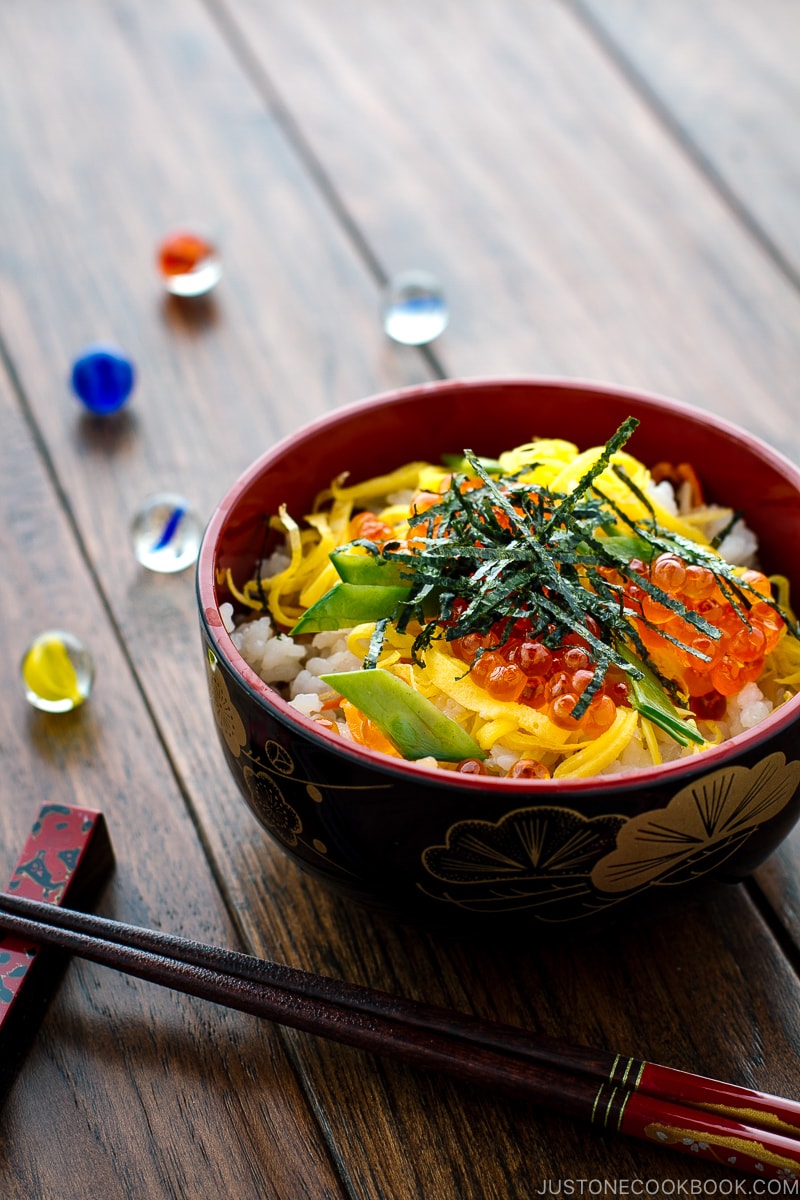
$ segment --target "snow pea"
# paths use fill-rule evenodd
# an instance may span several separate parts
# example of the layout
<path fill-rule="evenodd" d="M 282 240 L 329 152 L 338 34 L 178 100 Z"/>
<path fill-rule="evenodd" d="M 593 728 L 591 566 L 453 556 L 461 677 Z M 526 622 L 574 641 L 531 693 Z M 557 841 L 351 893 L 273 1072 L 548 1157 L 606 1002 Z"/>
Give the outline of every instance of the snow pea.
<path fill-rule="evenodd" d="M 337 551 L 330 554 L 330 559 L 341 579 L 348 583 L 359 585 L 410 585 L 411 579 L 410 568 L 397 561 L 369 554 L 365 555 L 350 554 L 344 551 Z"/>
<path fill-rule="evenodd" d="M 642 538 L 635 536 L 614 534 L 598 538 L 598 542 L 609 555 L 624 564 L 628 564 L 633 558 L 640 558 L 645 561 L 649 561 L 653 555 L 653 546 Z"/>
<path fill-rule="evenodd" d="M 642 674 L 640 678 L 629 677 L 629 699 L 631 707 L 638 711 L 641 715 L 667 732 L 680 744 L 686 746 L 691 742 L 702 744 L 704 740 L 693 720 L 684 720 L 653 672 L 647 666 L 625 647 L 619 647 L 620 654 Z"/>
<path fill-rule="evenodd" d="M 486 753 L 462 727 L 448 717 L 429 700 L 396 676 L 381 668 L 322 675 L 323 681 L 348 700 L 375 724 L 407 760 L 415 760 L 431 755 L 438 760 L 456 762 L 470 758 L 485 759 Z"/>
<path fill-rule="evenodd" d="M 401 586 L 361 585 L 343 582 L 336 584 L 306 611 L 291 631 L 292 635 L 349 628 L 360 624 L 379 620 L 392 614 L 398 602 L 408 596 L 410 588 Z"/>

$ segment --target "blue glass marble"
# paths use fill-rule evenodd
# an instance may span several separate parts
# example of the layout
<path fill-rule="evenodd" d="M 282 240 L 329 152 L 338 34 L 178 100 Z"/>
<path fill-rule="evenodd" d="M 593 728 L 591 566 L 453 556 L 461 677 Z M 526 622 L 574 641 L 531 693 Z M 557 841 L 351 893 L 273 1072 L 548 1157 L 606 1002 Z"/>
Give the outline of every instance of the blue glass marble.
<path fill-rule="evenodd" d="M 385 291 L 383 302 L 383 325 L 385 333 L 396 342 L 408 345 L 421 345 L 428 344 L 441 334 L 448 324 L 449 317 L 448 306 L 441 286 L 434 276 L 424 271 L 411 270 L 400 273 L 392 279 Z"/>
<path fill-rule="evenodd" d="M 136 514 L 132 524 L 131 534 L 134 553 L 138 561 L 148 569 L 160 573 L 175 573 L 193 565 L 197 558 L 202 537 L 203 525 L 198 515 L 191 507 L 186 499 L 174 493 L 160 493 L 147 499 Z"/>
<path fill-rule="evenodd" d="M 99 415 L 107 415 L 117 411 L 124 405 L 134 387 L 135 373 L 133 364 L 121 350 L 108 344 L 96 344 L 86 348 L 73 363 L 71 377 L 73 390 L 88 410 Z"/>

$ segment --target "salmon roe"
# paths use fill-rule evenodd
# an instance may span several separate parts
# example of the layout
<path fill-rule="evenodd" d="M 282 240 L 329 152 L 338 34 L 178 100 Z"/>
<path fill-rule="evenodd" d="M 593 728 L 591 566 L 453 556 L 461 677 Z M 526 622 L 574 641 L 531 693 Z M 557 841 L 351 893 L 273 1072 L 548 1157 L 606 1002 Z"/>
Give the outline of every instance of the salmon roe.
<path fill-rule="evenodd" d="M 739 576 L 745 601 L 737 600 L 738 610 L 719 586 L 713 572 L 701 564 L 687 563 L 676 553 L 662 553 L 649 566 L 640 560 L 631 560 L 633 576 L 652 583 L 679 607 L 696 613 L 719 631 L 718 639 L 704 632 L 638 584 L 611 568 L 600 570 L 607 582 L 621 589 L 621 600 L 642 641 L 662 675 L 675 681 L 687 697 L 689 706 L 697 717 L 718 721 L 725 714 L 727 699 L 761 676 L 766 655 L 774 648 L 784 629 L 784 620 L 766 599 L 772 596 L 769 581 L 761 572 L 749 570 Z M 498 621 L 487 634 L 471 633 L 449 642 L 454 655 L 471 666 L 470 678 L 496 700 L 520 703 L 545 713 L 559 728 L 579 732 L 581 737 L 596 738 L 613 725 L 618 707 L 629 704 L 626 674 L 612 666 L 579 717 L 574 716 L 575 708 L 594 681 L 596 666 L 588 642 L 576 633 L 566 635 L 559 646 L 546 645 L 530 619 L 515 619 L 509 637 L 507 621 Z M 587 615 L 585 625 L 597 637 L 601 632 L 596 620 Z M 459 770 L 470 772 L 473 768 L 463 763 Z"/>
<path fill-rule="evenodd" d="M 587 642 L 578 634 L 567 634 L 558 648 L 550 648 L 533 635 L 533 621 L 522 619 L 514 622 L 512 635 L 504 640 L 504 622 L 498 622 L 487 635 L 471 633 L 451 641 L 451 648 L 456 657 L 471 666 L 470 678 L 495 700 L 516 702 L 544 712 L 560 728 L 580 731 L 582 736 L 597 737 L 614 723 L 617 707 L 628 703 L 628 687 L 621 672 L 609 671 L 603 683 L 592 695 L 587 710 L 578 718 L 572 715 L 582 696 L 593 683 L 596 667 Z M 586 617 L 586 626 L 593 634 L 599 634 L 600 628 L 592 617 Z M 525 777 L 545 778 L 539 774 Z"/>
<path fill-rule="evenodd" d="M 471 758 L 461 761 L 456 768 L 457 772 L 468 775 L 486 775 L 488 771 L 484 763 L 478 759 Z"/>
<path fill-rule="evenodd" d="M 394 539 L 395 534 L 392 526 L 370 511 L 361 511 L 350 520 L 349 533 L 350 540 L 362 538 L 378 543 Z"/>
<path fill-rule="evenodd" d="M 506 778 L 527 779 L 547 779 L 551 778 L 551 774 L 547 767 L 538 760 L 522 758 L 513 764 L 506 774 Z"/>
<path fill-rule="evenodd" d="M 783 618 L 766 600 L 772 595 L 768 578 L 759 571 L 747 570 L 741 573 L 739 580 L 744 598 L 736 598 L 736 608 L 729 595 L 721 589 L 712 571 L 700 564 L 684 564 L 677 555 L 666 553 L 655 559 L 649 573 L 650 580 L 685 608 L 696 613 L 719 631 L 718 639 L 708 635 L 655 598 L 640 594 L 639 586 L 627 584 L 626 595 L 636 591 L 632 601 L 626 600 L 643 643 L 662 674 L 674 680 L 689 698 L 689 705 L 696 716 L 714 721 L 724 716 L 727 698 L 739 693 L 746 684 L 757 680 L 762 672 L 766 656 L 776 645 L 786 627 Z"/>

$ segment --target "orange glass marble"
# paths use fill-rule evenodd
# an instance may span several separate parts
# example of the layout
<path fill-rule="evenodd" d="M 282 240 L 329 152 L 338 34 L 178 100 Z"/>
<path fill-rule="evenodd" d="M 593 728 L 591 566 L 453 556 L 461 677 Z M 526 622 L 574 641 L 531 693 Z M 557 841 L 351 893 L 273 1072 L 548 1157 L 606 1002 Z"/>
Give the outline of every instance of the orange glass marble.
<path fill-rule="evenodd" d="M 195 297 L 207 294 L 218 282 L 222 273 L 221 263 L 217 249 L 209 240 L 199 234 L 188 231 L 180 231 L 171 234 L 164 239 L 158 248 L 158 265 L 168 292 L 180 297 Z"/>

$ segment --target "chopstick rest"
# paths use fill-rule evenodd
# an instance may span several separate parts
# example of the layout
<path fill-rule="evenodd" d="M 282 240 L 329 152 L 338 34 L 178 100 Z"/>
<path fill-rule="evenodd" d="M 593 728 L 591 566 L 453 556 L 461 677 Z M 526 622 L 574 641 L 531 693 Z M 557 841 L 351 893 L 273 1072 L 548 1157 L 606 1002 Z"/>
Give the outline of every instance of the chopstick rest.
<path fill-rule="evenodd" d="M 46 804 L 41 807 L 8 884 L 9 894 L 56 906 L 66 903 L 77 909 L 89 906 L 113 868 L 113 854 L 104 818 L 98 810 L 59 804 Z M 56 989 L 69 957 L 63 949 L 41 945 L 30 938 L 0 933 L 0 1103 L 5 1098 Z"/>

